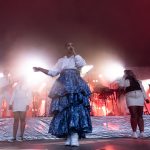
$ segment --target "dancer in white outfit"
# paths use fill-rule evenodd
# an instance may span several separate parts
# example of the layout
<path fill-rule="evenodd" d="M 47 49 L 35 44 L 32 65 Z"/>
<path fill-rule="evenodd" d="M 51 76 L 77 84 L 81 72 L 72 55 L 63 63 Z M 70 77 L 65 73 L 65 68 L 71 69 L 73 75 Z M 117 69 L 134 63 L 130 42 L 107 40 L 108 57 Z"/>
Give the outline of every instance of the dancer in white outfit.
<path fill-rule="evenodd" d="M 28 89 L 24 84 L 22 79 L 21 79 L 16 86 L 13 92 L 12 97 L 10 101 L 10 104 L 9 108 L 13 110 L 14 117 L 13 132 L 13 140 L 16 140 L 17 130 L 18 130 L 19 122 L 20 121 L 21 136 L 21 140 L 23 140 L 23 136 L 25 128 L 26 121 L 25 123 L 26 116 L 26 112 L 29 108 L 30 101 L 32 100 L 32 96 L 30 90 L 28 90 Z"/>
<path fill-rule="evenodd" d="M 148 100 L 143 86 L 141 82 L 142 81 L 137 80 L 135 75 L 134 74 L 131 70 L 125 70 L 124 72 L 124 76 L 120 83 L 119 84 L 120 86 L 125 88 L 125 90 L 126 102 L 129 109 L 129 111 L 131 115 L 131 125 L 133 132 L 133 138 L 137 138 L 138 137 L 136 131 L 138 125 L 140 132 L 140 137 L 144 137 L 144 128 L 143 111 L 144 101 L 149 102 L 149 100 Z"/>

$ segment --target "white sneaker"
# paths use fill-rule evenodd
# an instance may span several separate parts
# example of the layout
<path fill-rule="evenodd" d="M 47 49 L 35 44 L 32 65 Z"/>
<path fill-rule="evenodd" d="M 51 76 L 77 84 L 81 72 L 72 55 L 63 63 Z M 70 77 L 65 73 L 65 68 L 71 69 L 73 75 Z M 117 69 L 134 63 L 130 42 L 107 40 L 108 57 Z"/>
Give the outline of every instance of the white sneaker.
<path fill-rule="evenodd" d="M 21 141 L 23 141 L 23 137 L 19 136 L 21 137 L 18 137 L 17 141 L 23 142 Z"/>
<path fill-rule="evenodd" d="M 139 136 L 140 138 L 144 138 L 145 137 L 144 132 L 141 132 Z"/>
<path fill-rule="evenodd" d="M 16 140 L 16 138 L 12 138 L 12 139 L 7 140 L 10 142 L 15 142 Z"/>
<path fill-rule="evenodd" d="M 133 132 L 132 137 L 136 139 L 138 138 L 137 133 L 135 132 Z"/>
<path fill-rule="evenodd" d="M 65 146 L 71 146 L 71 136 L 68 136 L 66 142 L 65 141 Z"/>
<path fill-rule="evenodd" d="M 73 133 L 71 136 L 71 146 L 79 146 L 79 138 L 77 133 Z"/>

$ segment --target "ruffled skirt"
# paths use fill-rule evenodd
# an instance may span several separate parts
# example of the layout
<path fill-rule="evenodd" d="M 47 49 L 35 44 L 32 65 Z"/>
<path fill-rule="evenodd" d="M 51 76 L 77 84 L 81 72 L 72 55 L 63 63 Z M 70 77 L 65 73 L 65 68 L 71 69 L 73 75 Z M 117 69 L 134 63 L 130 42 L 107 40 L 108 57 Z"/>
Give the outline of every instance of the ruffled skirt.
<path fill-rule="evenodd" d="M 60 76 L 55 82 L 49 94 L 49 97 L 53 99 L 52 100 L 50 108 L 50 112 L 53 116 L 53 118 L 50 124 L 49 133 L 58 137 L 65 137 L 70 134 L 75 132 L 79 134 L 80 137 L 84 137 L 86 132 L 87 133 L 91 133 L 92 131 L 92 127 L 90 115 L 90 108 L 89 97 L 91 93 L 89 88 L 86 82 L 80 77 L 80 73 L 77 70 L 73 69 L 65 69 L 60 75 Z"/>

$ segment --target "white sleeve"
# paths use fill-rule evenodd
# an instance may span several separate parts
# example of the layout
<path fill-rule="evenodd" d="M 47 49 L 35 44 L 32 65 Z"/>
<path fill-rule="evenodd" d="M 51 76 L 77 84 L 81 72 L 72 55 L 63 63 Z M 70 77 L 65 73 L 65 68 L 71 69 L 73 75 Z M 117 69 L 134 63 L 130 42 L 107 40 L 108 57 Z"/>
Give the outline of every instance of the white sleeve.
<path fill-rule="evenodd" d="M 86 64 L 85 60 L 79 55 L 76 55 L 75 58 L 75 63 L 77 68 L 80 67 L 78 68 L 85 66 Z"/>
<path fill-rule="evenodd" d="M 61 71 L 61 67 L 62 59 L 59 59 L 57 63 L 55 64 L 53 68 L 49 70 L 48 75 L 52 76 L 53 77 L 58 75 Z"/>
<path fill-rule="evenodd" d="M 142 92 L 145 99 L 148 99 L 147 95 L 141 81 L 138 81 L 140 85 L 141 89 Z"/>
<path fill-rule="evenodd" d="M 127 79 L 123 78 L 119 80 L 117 80 L 118 85 L 121 87 L 125 87 L 125 88 L 130 86 L 130 81 Z"/>

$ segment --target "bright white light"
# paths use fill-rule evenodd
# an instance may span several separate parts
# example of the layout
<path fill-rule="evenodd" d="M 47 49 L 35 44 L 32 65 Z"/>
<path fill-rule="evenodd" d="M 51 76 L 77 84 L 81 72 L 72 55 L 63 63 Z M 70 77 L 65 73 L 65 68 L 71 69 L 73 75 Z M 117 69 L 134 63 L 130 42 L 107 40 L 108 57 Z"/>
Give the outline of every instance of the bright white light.
<path fill-rule="evenodd" d="M 113 63 L 111 62 L 103 65 L 103 71 L 102 69 L 104 77 L 108 80 L 110 81 L 114 81 L 114 80 L 123 76 L 124 72 L 124 68 L 121 64 L 117 63 Z"/>
<path fill-rule="evenodd" d="M 42 81 L 46 78 L 46 75 L 40 72 L 35 72 L 33 71 L 33 67 L 42 67 L 47 69 L 49 67 L 44 63 L 44 59 L 42 59 L 34 57 L 30 56 L 32 57 L 25 58 L 21 58 L 23 59 L 19 62 L 18 61 L 17 71 L 16 71 L 19 76 L 23 76 L 30 85 L 34 85 L 37 84 Z"/>
<path fill-rule="evenodd" d="M 104 106 L 102 106 L 102 108 L 104 116 L 108 115 L 107 114 L 107 108 Z"/>
<path fill-rule="evenodd" d="M 38 91 L 39 92 L 41 92 L 44 88 L 46 85 L 46 83 L 44 81 L 39 88 Z"/>
<path fill-rule="evenodd" d="M 142 84 L 144 87 L 145 91 L 149 90 L 150 80 L 150 79 L 146 79 L 148 80 L 144 80 L 143 79 Z"/>
<path fill-rule="evenodd" d="M 93 65 L 84 65 L 86 66 L 82 67 L 81 71 L 81 75 L 82 77 L 86 75 L 86 73 L 88 73 L 93 67 Z"/>
<path fill-rule="evenodd" d="M 45 100 L 42 100 L 42 102 L 40 108 L 40 116 L 43 116 L 45 112 L 45 102 L 46 104 Z"/>
<path fill-rule="evenodd" d="M 99 74 L 99 78 L 102 78 L 104 76 L 101 74 Z"/>
<path fill-rule="evenodd" d="M 4 73 L 0 73 L 0 78 L 4 77 Z M 9 77 L 12 75 L 9 73 L 8 76 Z"/>
<path fill-rule="evenodd" d="M 94 83 L 97 83 L 99 81 L 97 80 L 93 80 Z"/>
<path fill-rule="evenodd" d="M 0 78 L 2 78 L 4 76 L 3 73 L 0 73 Z"/>

